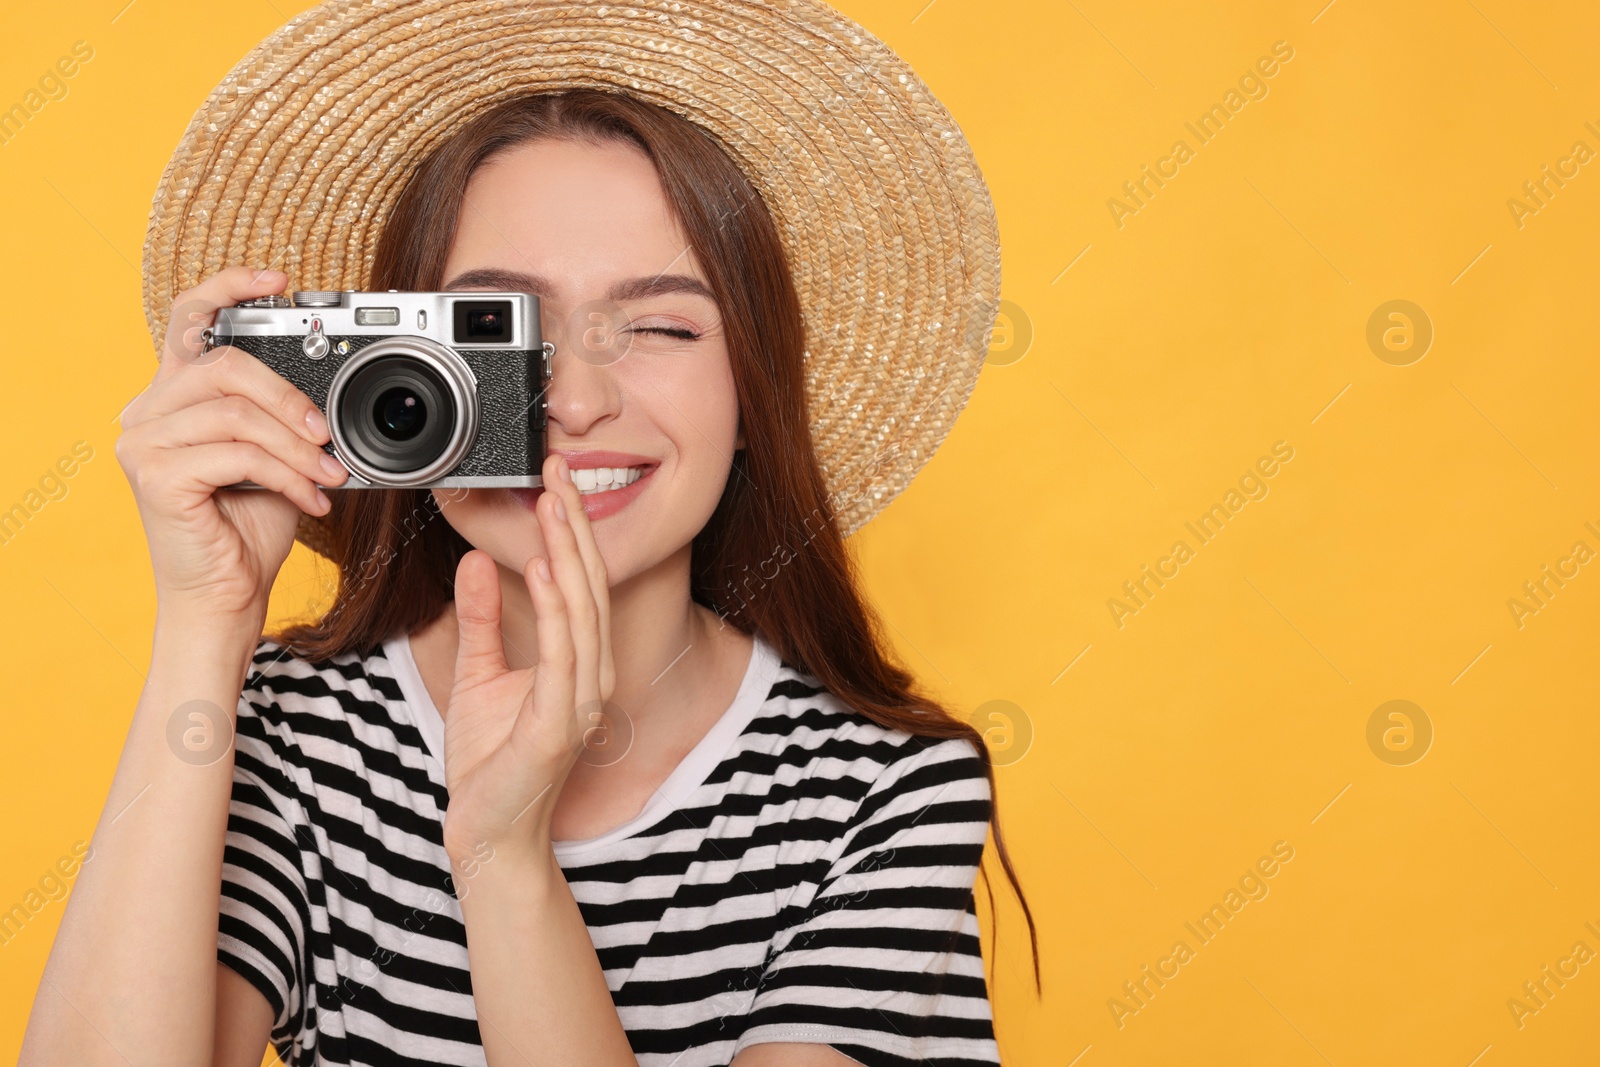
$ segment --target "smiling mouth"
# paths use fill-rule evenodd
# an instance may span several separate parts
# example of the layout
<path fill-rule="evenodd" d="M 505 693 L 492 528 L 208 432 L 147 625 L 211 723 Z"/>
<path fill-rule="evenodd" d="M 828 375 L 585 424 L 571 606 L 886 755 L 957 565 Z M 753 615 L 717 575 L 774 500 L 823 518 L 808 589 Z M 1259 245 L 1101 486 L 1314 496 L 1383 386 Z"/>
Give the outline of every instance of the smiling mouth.
<path fill-rule="evenodd" d="M 574 485 L 581 495 L 588 496 L 625 488 L 646 476 L 655 469 L 655 464 L 626 467 L 575 468 L 571 470 Z"/>

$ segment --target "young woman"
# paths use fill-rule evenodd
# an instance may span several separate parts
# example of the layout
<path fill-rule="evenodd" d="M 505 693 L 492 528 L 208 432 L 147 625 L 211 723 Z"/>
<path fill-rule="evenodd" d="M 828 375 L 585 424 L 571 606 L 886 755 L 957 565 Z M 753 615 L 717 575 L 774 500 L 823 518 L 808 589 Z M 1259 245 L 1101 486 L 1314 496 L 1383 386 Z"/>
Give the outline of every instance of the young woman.
<path fill-rule="evenodd" d="M 993 777 L 983 740 L 890 662 L 861 595 L 812 444 L 803 378 L 800 304 L 774 223 L 756 191 L 716 143 L 678 115 L 621 93 L 579 90 L 512 97 L 439 144 L 409 183 L 381 237 L 368 289 L 530 291 L 540 296 L 544 336 L 555 344 L 543 489 L 320 491 L 347 477 L 325 451 L 327 421 L 305 394 L 235 347 L 203 354 L 191 322 L 174 321 L 156 378 L 126 409 L 117 450 L 144 520 L 159 594 L 153 658 L 115 781 L 36 1000 L 22 1063 L 258 1063 L 269 1040 L 285 1063 L 782 1065 L 998 1063 L 972 891 L 989 828 L 1014 888 L 992 801 Z M 303 521 L 341 569 L 336 601 L 318 622 L 261 639 L 270 587 Z M 284 290 L 284 275 L 230 266 L 176 297 L 174 306 L 209 310 Z M 274 492 L 217 491 L 247 478 Z"/>

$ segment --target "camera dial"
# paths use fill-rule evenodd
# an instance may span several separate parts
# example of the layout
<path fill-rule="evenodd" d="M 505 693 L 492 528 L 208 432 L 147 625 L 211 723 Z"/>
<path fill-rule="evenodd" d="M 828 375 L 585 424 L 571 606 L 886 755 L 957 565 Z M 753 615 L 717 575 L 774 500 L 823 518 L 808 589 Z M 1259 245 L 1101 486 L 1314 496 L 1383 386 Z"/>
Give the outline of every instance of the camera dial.
<path fill-rule="evenodd" d="M 335 291 L 296 291 L 292 294 L 294 306 L 307 308 L 314 307 L 339 307 L 342 302 L 342 293 Z"/>

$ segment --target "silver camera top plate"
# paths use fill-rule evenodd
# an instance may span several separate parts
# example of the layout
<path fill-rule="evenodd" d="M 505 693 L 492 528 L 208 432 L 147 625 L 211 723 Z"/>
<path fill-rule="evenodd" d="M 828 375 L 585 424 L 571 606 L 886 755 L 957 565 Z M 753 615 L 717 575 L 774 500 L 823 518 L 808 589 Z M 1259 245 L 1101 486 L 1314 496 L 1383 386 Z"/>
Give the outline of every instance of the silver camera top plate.
<path fill-rule="evenodd" d="M 538 298 L 532 294 L 502 291 L 384 292 L 348 291 L 296 291 L 291 304 L 282 296 L 266 297 L 219 309 L 211 332 L 210 345 L 225 345 L 232 336 L 280 336 L 297 330 L 286 330 L 286 312 L 303 312 L 305 330 L 310 331 L 312 318 L 320 320 L 321 334 L 341 336 L 389 336 L 400 334 L 423 337 L 453 348 L 538 349 Z M 482 304 L 486 301 L 510 301 L 509 329 L 501 336 L 467 335 L 457 321 L 457 304 Z"/>

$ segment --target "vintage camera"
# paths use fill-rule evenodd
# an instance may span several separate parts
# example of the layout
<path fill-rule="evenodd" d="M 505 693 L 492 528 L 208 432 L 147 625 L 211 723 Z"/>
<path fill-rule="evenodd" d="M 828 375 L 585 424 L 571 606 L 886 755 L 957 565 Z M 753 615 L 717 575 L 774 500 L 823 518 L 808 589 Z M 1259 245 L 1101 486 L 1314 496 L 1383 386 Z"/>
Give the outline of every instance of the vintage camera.
<path fill-rule="evenodd" d="M 326 447 L 351 473 L 343 488 L 452 487 L 539 487 L 547 447 L 546 398 L 555 346 L 541 339 L 538 297 L 514 292 L 391 292 L 297 291 L 290 297 L 270 296 L 219 309 L 213 326 L 203 334 L 207 348 L 226 344 L 248 352 L 298 387 L 324 412 L 332 439 Z"/>

